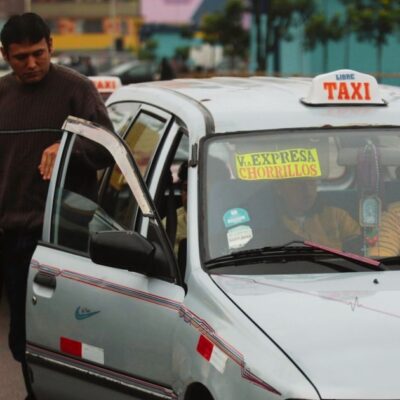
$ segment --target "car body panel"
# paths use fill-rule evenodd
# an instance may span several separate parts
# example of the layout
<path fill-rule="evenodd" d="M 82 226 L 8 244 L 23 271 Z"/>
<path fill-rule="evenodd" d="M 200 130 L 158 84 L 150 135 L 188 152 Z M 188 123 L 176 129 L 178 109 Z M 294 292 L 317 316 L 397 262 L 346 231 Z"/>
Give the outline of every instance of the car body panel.
<path fill-rule="evenodd" d="M 28 360 L 35 378 L 33 388 L 40 398 L 80 399 L 96 396 L 99 400 L 135 398 L 194 400 L 205 392 L 195 390 L 204 387 L 214 400 L 308 399 L 384 400 L 400 398 L 400 386 L 397 377 L 399 322 L 398 299 L 399 271 L 371 271 L 316 274 L 284 275 L 244 274 L 245 262 L 227 266 L 242 272 L 219 273 L 217 266 L 209 270 L 204 259 L 204 216 L 202 205 L 205 156 L 201 152 L 203 143 L 217 134 L 256 131 L 274 131 L 309 128 L 393 126 L 400 127 L 399 88 L 380 86 L 386 106 L 309 107 L 300 101 L 309 94 L 312 80 L 304 78 L 214 78 L 200 80 L 186 79 L 124 86 L 116 90 L 107 100 L 108 106 L 122 102 L 138 103 L 133 121 L 141 107 L 170 115 L 169 127 L 151 161 L 150 173 L 142 180 L 133 156 L 127 149 L 122 139 L 85 121 L 71 120 L 64 127 L 66 131 L 51 182 L 46 210 L 43 240 L 33 256 L 28 285 L 27 312 Z M 155 201 L 164 169 L 171 160 L 176 139 L 182 132 L 189 137 L 186 271 L 180 279 L 177 260 L 171 263 L 169 280 L 93 263 L 88 257 L 51 244 L 53 200 L 56 196 L 56 184 L 63 179 L 62 168 L 73 133 L 102 144 L 110 149 L 147 219 L 131 229 L 145 237 L 155 226 L 159 228 L 165 259 L 172 258 L 172 249 L 160 224 Z M 55 287 L 44 287 L 34 280 L 39 272 L 56 282 Z M 78 341 L 85 352 L 77 356 L 71 349 Z M 59 389 L 66 385 L 70 388 L 68 394 Z M 336 184 L 339 189 L 348 183 L 340 181 Z"/>
<path fill-rule="evenodd" d="M 91 259 L 40 244 L 35 251 L 31 264 L 28 287 L 28 314 L 27 323 L 29 327 L 27 335 L 29 357 L 33 359 L 32 366 L 33 372 L 42 367 L 34 362 L 39 359 L 46 361 L 47 367 L 61 364 L 72 373 L 76 368 L 75 362 L 85 363 L 81 368 L 87 374 L 93 374 L 96 369 L 102 370 L 96 374 L 107 382 L 107 370 L 125 374 L 135 380 L 135 390 L 142 392 L 150 391 L 156 396 L 158 391 L 167 391 L 173 380 L 170 368 L 165 369 L 165 363 L 171 363 L 171 344 L 173 331 L 177 320 L 176 305 L 182 301 L 184 292 L 181 286 L 120 269 L 115 269 L 94 264 Z M 105 145 L 115 158 L 131 189 L 138 197 L 139 206 L 146 215 L 153 216 L 151 207 L 143 190 L 139 172 L 134 166 L 131 156 L 118 136 L 75 118 L 70 118 L 65 125 L 66 130 L 88 137 L 92 134 L 96 142 Z M 82 387 L 74 386 L 70 393 L 70 398 L 79 398 Z M 34 384 L 39 394 L 47 382 L 37 379 Z M 118 338 L 107 333 L 108 327 L 117 328 Z M 51 327 L 42 323 L 47 317 L 52 320 Z M 150 353 L 156 357 L 147 357 L 149 347 L 158 351 Z M 116 339 L 120 343 L 118 350 L 113 347 Z M 163 331 L 156 329 L 159 322 L 163 327 Z M 159 366 L 159 376 L 152 374 Z M 51 220 L 51 211 L 47 209 L 47 217 Z M 120 395 L 121 381 L 120 386 L 114 397 Z M 137 347 L 130 345 L 133 337 Z M 48 195 L 55 195 L 53 188 Z M 68 141 L 63 138 L 64 147 Z M 53 281 L 53 285 L 48 285 L 49 280 Z M 147 342 L 150 337 L 153 343 Z"/>
<path fill-rule="evenodd" d="M 382 126 L 399 125 L 399 118 L 397 110 L 397 100 L 400 94 L 400 88 L 381 85 L 382 97 L 387 102 L 387 107 L 341 106 L 314 107 L 303 104 L 300 100 L 308 95 L 312 83 L 311 79 L 299 78 L 278 78 L 256 77 L 254 78 L 213 78 L 197 80 L 193 79 L 184 79 L 127 86 L 121 91 L 112 95 L 109 101 L 118 101 L 124 97 L 134 97 L 149 102 L 153 92 L 158 92 L 160 106 L 164 105 L 172 113 L 180 116 L 185 110 L 180 110 L 178 97 L 185 96 L 189 101 L 197 103 L 197 108 L 205 108 L 212 118 L 214 126 L 213 131 L 217 133 L 274 129 L 299 128 L 333 126 L 364 126 L 369 125 Z M 193 130 L 193 141 L 203 135 L 201 131 Z M 245 105 L 243 99 L 252 106 L 247 108 L 243 119 L 243 110 Z M 183 117 L 184 122 L 192 119 Z"/>
<path fill-rule="evenodd" d="M 182 325 L 176 330 L 174 374 L 179 378 L 176 391 L 179 393 L 193 382 L 200 382 L 210 389 L 217 399 L 221 397 L 221 392 L 228 397 L 237 399 L 246 398 L 258 399 L 269 398 L 274 399 L 301 396 L 310 399 L 318 399 L 318 393 L 301 371 L 280 350 L 274 343 L 267 339 L 265 335 L 239 308 L 233 307 L 231 299 L 225 295 L 218 286 L 212 283 L 212 279 L 200 269 L 196 269 L 187 280 L 187 284 L 191 289 L 191 293 L 185 297 L 182 312 Z M 213 352 L 209 360 L 202 356 L 199 347 L 199 341 L 202 336 L 214 344 Z"/>
<path fill-rule="evenodd" d="M 319 389 L 322 398 L 336 398 L 355 397 L 370 399 L 383 398 L 395 398 L 399 389 L 395 366 L 400 356 L 400 349 L 397 345 L 400 332 L 399 285 L 400 275 L 396 272 L 374 273 L 358 274 L 334 274 L 309 276 L 225 276 L 213 275 L 213 278 L 231 299 L 276 342 L 296 363 Z"/>

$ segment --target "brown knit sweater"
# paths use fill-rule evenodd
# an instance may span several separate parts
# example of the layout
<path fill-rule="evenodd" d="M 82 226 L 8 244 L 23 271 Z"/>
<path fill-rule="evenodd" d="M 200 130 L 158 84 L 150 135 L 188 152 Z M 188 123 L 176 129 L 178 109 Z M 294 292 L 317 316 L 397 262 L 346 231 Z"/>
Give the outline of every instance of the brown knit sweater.
<path fill-rule="evenodd" d="M 29 233 L 40 229 L 42 225 L 44 208 L 48 186 L 48 181 L 44 181 L 41 177 L 38 168 L 43 150 L 60 139 L 61 135 L 60 129 L 67 116 L 71 115 L 99 123 L 107 128 L 112 130 L 112 125 L 108 117 L 103 101 L 92 83 L 89 79 L 68 68 L 56 65 L 51 65 L 49 72 L 41 82 L 31 85 L 23 85 L 11 74 L 7 75 L 0 79 L 0 228 L 9 231 L 20 231 Z"/>

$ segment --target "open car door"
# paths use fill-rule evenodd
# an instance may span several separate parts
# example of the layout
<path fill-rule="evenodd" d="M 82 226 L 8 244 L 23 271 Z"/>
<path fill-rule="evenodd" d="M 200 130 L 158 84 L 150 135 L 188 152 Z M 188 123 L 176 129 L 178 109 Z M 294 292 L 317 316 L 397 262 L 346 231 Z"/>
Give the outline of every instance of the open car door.
<path fill-rule="evenodd" d="M 184 293 L 171 248 L 127 143 L 115 134 L 86 121 L 69 116 L 64 125 L 64 134 L 50 185 L 46 207 L 43 237 L 34 254 L 30 268 L 27 293 L 27 359 L 31 374 L 33 390 L 40 400 L 55 399 L 165 399 L 176 398 L 172 388 L 172 339 Z"/>

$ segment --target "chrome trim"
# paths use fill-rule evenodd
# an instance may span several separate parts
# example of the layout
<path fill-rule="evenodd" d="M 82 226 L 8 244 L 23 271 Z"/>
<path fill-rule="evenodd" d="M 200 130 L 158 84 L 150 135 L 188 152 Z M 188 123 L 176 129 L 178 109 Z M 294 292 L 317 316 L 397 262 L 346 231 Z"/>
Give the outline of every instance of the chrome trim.
<path fill-rule="evenodd" d="M 26 351 L 26 356 L 31 358 L 36 361 L 51 365 L 56 366 L 82 374 L 82 376 L 89 376 L 102 381 L 105 383 L 113 383 L 123 388 L 137 391 L 143 394 L 152 396 L 156 398 L 170 400 L 176 400 L 177 396 L 170 389 L 164 388 L 165 391 L 171 393 L 162 393 L 145 388 L 142 386 L 127 382 L 109 375 L 107 376 L 90 369 L 67 362 L 55 359 L 51 357 L 39 354 L 28 349 Z M 79 363 L 83 363 L 88 364 L 83 360 L 70 360 Z M 108 371 L 112 374 L 118 374 L 118 372 Z M 105 367 L 99 365 L 99 368 L 106 369 Z M 67 357 L 60 354 L 60 357 Z M 147 383 L 143 381 L 143 386 Z M 160 391 L 162 389 L 160 385 Z"/>
<path fill-rule="evenodd" d="M 55 195 L 56 189 L 56 182 L 59 174 L 53 174 L 50 181 L 45 205 L 44 220 L 45 222 L 43 226 L 42 234 L 42 238 L 45 242 L 50 240 L 51 223 L 53 208 L 53 200 Z M 68 134 L 64 132 L 61 139 L 60 144 L 59 150 L 56 156 L 53 171 L 56 170 L 58 172 L 61 161 L 63 151 L 62 151 L 66 143 Z"/>

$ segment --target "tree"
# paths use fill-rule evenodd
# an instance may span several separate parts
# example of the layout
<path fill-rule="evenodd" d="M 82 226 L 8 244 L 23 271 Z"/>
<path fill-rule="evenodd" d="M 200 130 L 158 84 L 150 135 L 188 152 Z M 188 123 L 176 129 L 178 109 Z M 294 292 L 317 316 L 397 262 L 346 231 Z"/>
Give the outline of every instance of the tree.
<path fill-rule="evenodd" d="M 279 74 L 281 70 L 281 52 L 280 52 L 282 40 L 292 41 L 291 28 L 305 23 L 305 22 L 313 13 L 315 9 L 315 0 L 267 0 L 267 22 L 266 47 L 265 52 L 268 56 L 272 51 L 274 63 L 273 68 L 274 73 Z"/>
<path fill-rule="evenodd" d="M 243 26 L 243 15 L 246 10 L 245 5 L 242 0 L 228 0 L 227 4 L 222 12 L 217 12 L 205 15 L 202 20 L 200 26 L 205 41 L 213 45 L 220 44 L 224 47 L 224 51 L 233 62 L 236 57 L 242 58 L 247 56 L 248 46 L 248 33 Z"/>
<path fill-rule="evenodd" d="M 139 49 L 138 54 L 138 58 L 142 60 L 153 60 L 157 57 L 155 53 L 158 46 L 158 42 L 152 39 L 147 39 L 141 46 Z"/>
<path fill-rule="evenodd" d="M 252 5 L 251 9 L 255 26 L 256 38 L 256 53 L 257 67 L 257 71 L 261 72 L 265 72 L 266 68 L 266 57 L 265 50 L 262 45 L 261 20 L 261 15 L 266 13 L 266 0 L 252 0 Z"/>
<path fill-rule="evenodd" d="M 304 40 L 304 48 L 307 50 L 313 50 L 320 43 L 323 47 L 323 70 L 327 72 L 328 66 L 328 43 L 331 41 L 339 41 L 343 36 L 345 31 L 345 27 L 341 20 L 340 14 L 336 14 L 330 18 L 322 13 L 316 13 L 311 16 L 305 25 L 304 32 L 305 35 Z"/>
<path fill-rule="evenodd" d="M 400 0 L 341 0 L 346 7 L 347 17 L 351 28 L 355 33 L 359 41 L 364 42 L 372 42 L 375 46 L 377 51 L 376 58 L 377 71 L 382 73 L 382 62 L 383 48 L 389 37 L 399 29 L 400 21 Z"/>

